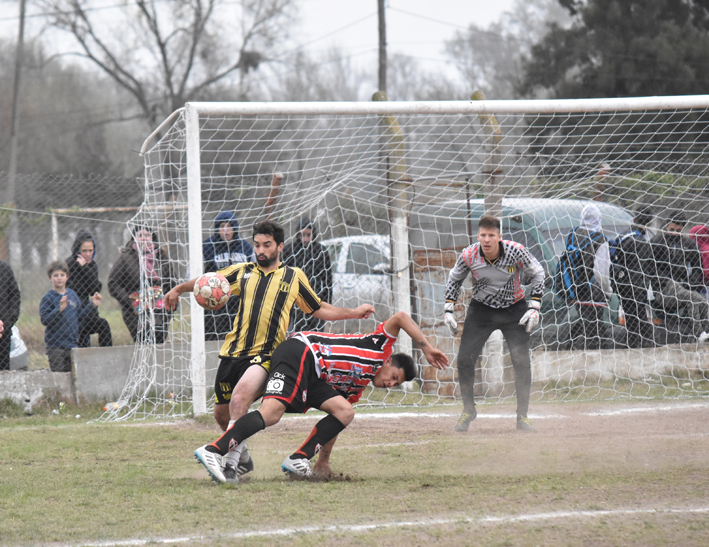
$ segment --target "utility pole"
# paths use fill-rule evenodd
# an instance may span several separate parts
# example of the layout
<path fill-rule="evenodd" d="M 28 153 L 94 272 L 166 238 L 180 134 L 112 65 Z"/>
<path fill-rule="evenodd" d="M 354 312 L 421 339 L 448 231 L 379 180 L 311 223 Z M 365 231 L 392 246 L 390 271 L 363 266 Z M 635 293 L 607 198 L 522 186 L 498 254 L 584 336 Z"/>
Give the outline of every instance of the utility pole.
<path fill-rule="evenodd" d="M 387 0 L 378 0 L 378 20 L 379 42 L 379 55 L 378 78 L 378 90 L 386 93 L 387 89 L 387 63 L 386 40 L 385 2 Z"/>
<path fill-rule="evenodd" d="M 18 109 L 21 73 L 23 61 L 24 27 L 25 21 L 25 0 L 20 0 L 20 13 L 18 38 L 16 52 L 11 121 L 10 157 L 6 203 L 11 206 L 15 206 L 15 196 L 19 127 L 19 114 Z M 17 215 L 13 212 L 10 218 L 9 233 L 6 239 L 8 256 L 11 265 L 17 273 L 20 267 L 21 257 L 18 238 Z"/>

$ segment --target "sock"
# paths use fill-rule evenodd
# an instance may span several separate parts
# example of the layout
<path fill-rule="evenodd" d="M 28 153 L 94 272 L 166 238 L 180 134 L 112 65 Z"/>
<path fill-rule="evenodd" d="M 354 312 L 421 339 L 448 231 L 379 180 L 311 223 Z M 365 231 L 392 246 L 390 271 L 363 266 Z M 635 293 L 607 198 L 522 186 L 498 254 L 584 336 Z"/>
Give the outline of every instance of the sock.
<path fill-rule="evenodd" d="M 305 442 L 291 457 L 294 459 L 304 458 L 309 460 L 313 458 L 316 453 L 326 444 L 347 427 L 335 417 L 331 415 L 328 415 L 318 422 Z"/>
<path fill-rule="evenodd" d="M 207 445 L 206 450 L 210 452 L 217 453 L 224 455 L 235 448 L 246 439 L 265 428 L 265 423 L 259 411 L 253 411 L 242 417 L 216 441 Z"/>
<path fill-rule="evenodd" d="M 224 457 L 224 462 L 225 466 L 230 465 L 233 467 L 237 467 L 240 457 L 242 449 L 245 445 L 243 441 L 234 449 L 228 452 Z"/>

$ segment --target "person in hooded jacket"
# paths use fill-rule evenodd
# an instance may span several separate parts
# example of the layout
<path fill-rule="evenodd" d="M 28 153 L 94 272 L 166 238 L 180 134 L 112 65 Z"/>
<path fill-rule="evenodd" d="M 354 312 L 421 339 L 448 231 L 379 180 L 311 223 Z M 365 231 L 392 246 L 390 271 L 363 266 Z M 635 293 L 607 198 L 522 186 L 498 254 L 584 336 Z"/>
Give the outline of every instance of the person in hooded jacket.
<path fill-rule="evenodd" d="M 97 333 L 100 347 L 106 347 L 112 346 L 112 335 L 110 326 L 107 320 L 99 316 L 98 308 L 90 303 L 94 295 L 101 292 L 102 284 L 99 279 L 98 267 L 95 261 L 96 249 L 96 243 L 91 233 L 85 230 L 80 230 L 77 235 L 72 245 L 72 255 L 65 260 L 69 269 L 67 282 L 66 286 L 77 294 L 83 306 L 91 306 L 87 314 L 79 318 L 79 330 L 78 347 L 90 347 L 90 335 Z"/>
<path fill-rule="evenodd" d="M 664 320 L 666 327 L 688 337 L 700 336 L 709 330 L 709 302 L 700 294 L 704 287 L 704 276 L 700 251 L 695 242 L 681 234 L 687 222 L 684 215 L 680 210 L 671 213 L 663 230 L 650 240 L 656 267 L 656 275 L 652 283 L 653 300 L 652 305 L 657 315 Z"/>
<path fill-rule="evenodd" d="M 578 284 L 575 291 L 578 297 L 573 301 L 579 314 L 579 320 L 574 323 L 571 328 L 572 348 L 577 349 L 600 349 L 605 330 L 603 319 L 612 291 L 610 281 L 610 267 L 611 263 L 608 242 L 602 234 L 601 215 L 600 209 L 595 204 L 589 204 L 582 209 L 580 220 L 580 226 L 573 230 L 578 247 L 582 247 L 585 242 L 590 239 L 590 244 L 583 249 L 583 264 L 578 266 L 583 271 L 579 271 Z"/>
<path fill-rule="evenodd" d="M 153 341 L 153 331 L 148 313 L 152 307 L 155 319 L 154 342 L 160 344 L 166 340 L 171 313 L 165 309 L 162 295 L 166 294 L 176 283 L 169 260 L 164 251 L 159 247 L 156 234 L 145 226 L 139 226 L 134 229 L 132 236 L 122 249 L 109 275 L 108 284 L 109 294 L 120 303 L 124 322 L 129 331 L 134 342 L 148 343 Z M 152 286 L 146 295 L 141 294 L 141 270 L 145 272 L 148 284 Z"/>
<path fill-rule="evenodd" d="M 296 234 L 293 241 L 283 249 L 283 261 L 287 266 L 300 268 L 305 274 L 315 292 L 322 301 L 331 302 L 332 292 L 332 273 L 330 257 L 327 249 L 316 240 L 318 233 L 315 225 L 309 218 L 305 217 L 299 221 Z M 325 323 L 315 317 L 306 315 L 301 310 L 295 309 L 292 322 L 294 332 L 307 331 L 321 331 Z"/>
<path fill-rule="evenodd" d="M 238 236 L 239 225 L 235 215 L 229 211 L 222 211 L 215 217 L 213 227 L 213 234 L 203 242 L 203 273 L 214 272 L 236 264 L 255 261 L 253 247 L 244 239 Z M 225 307 L 215 310 L 205 310 L 204 314 L 205 328 L 205 339 L 209 341 L 223 340 L 232 329 L 233 322 L 238 312 L 238 299 L 232 297 Z"/>

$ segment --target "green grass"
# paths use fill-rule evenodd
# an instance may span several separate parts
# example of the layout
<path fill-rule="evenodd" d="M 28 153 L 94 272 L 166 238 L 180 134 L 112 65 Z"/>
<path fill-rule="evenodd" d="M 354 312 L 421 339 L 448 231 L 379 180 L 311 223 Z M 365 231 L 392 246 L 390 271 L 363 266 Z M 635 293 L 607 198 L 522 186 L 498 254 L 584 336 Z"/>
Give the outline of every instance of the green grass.
<path fill-rule="evenodd" d="M 692 508 L 709 506 L 706 486 L 708 437 L 701 410 L 676 413 L 676 424 L 666 411 L 648 415 L 647 422 L 616 417 L 605 427 L 597 427 L 597 420 L 582 417 L 584 405 L 545 404 L 533 408 L 537 413 L 569 413 L 569 419 L 537 423 L 536 435 L 521 435 L 506 421 L 477 419 L 468 435 L 451 432 L 458 407 L 433 410 L 453 414 L 435 418 L 364 419 L 365 412 L 340 436 L 331 461 L 337 477 L 327 482 L 289 482 L 280 471 L 280 461 L 304 440 L 316 420 L 287 420 L 248 441 L 257 466 L 252 478 L 234 488 L 213 485 L 191 456 L 195 448 L 216 438 L 218 432 L 210 416 L 172 423 L 87 424 L 85 420 L 100 415 L 99 406 L 82 407 L 50 401 L 38 406 L 34 416 L 23 418 L 20 407 L 0 400 L 0 448 L 0 544 L 9 546 L 191 537 L 187 544 L 234 545 L 342 545 L 383 544 L 399 547 L 418 545 L 565 545 L 591 543 L 602 545 L 700 545 L 709 541 L 709 524 L 704 514 L 615 514 L 599 518 L 493 522 L 483 518 L 574 511 Z M 440 519 L 445 524 L 243 537 L 238 534 L 279 529 L 405 522 L 417 523 L 428 519 Z M 481 413 L 514 412 L 514 406 L 482 405 Z M 693 435 L 688 424 L 696 423 L 701 428 Z"/>

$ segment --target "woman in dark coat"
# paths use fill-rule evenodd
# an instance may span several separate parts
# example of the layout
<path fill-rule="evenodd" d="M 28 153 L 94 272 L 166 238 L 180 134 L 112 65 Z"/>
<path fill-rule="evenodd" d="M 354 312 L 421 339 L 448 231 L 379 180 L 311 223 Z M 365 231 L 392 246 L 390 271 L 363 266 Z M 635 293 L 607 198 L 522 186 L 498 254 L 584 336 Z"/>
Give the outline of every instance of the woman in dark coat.
<path fill-rule="evenodd" d="M 109 275 L 108 288 L 110 295 L 118 301 L 121 306 L 123 320 L 135 343 L 149 343 L 154 342 L 159 344 L 165 341 L 169 327 L 170 313 L 163 306 L 163 296 L 176 284 L 171 270 L 171 266 L 166 254 L 158 245 L 156 236 L 147 226 L 137 226 L 132 237 L 123 248 Z M 145 277 L 146 291 L 141 292 L 141 270 Z M 154 330 L 151 328 L 150 313 L 153 309 L 155 321 Z"/>
<path fill-rule="evenodd" d="M 89 347 L 91 334 L 97 333 L 100 347 L 112 346 L 112 336 L 110 326 L 107 320 L 99 316 L 98 309 L 89 302 L 94 293 L 101 293 L 102 285 L 99 279 L 98 267 L 94 259 L 96 254 L 96 244 L 92 234 L 85 230 L 80 230 L 77 235 L 72 245 L 72 255 L 66 259 L 69 270 L 66 286 L 75 292 L 84 306 L 90 305 L 90 310 L 80 321 L 78 347 Z"/>

